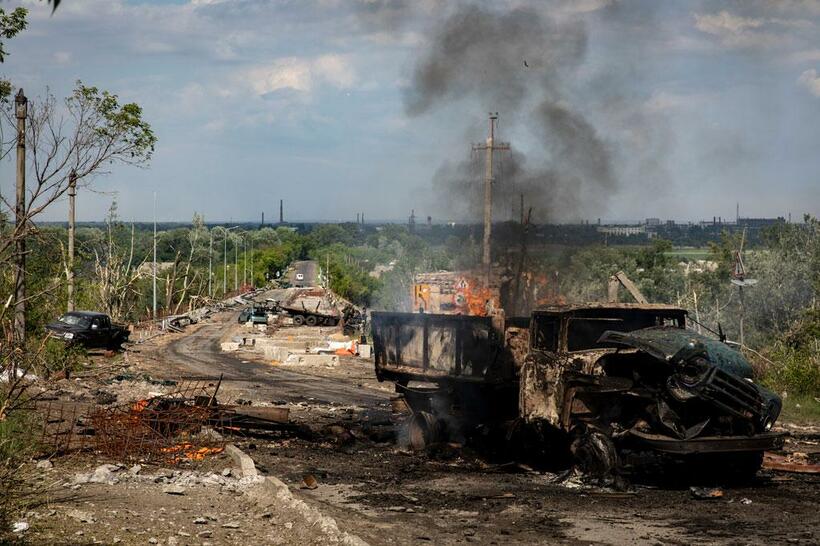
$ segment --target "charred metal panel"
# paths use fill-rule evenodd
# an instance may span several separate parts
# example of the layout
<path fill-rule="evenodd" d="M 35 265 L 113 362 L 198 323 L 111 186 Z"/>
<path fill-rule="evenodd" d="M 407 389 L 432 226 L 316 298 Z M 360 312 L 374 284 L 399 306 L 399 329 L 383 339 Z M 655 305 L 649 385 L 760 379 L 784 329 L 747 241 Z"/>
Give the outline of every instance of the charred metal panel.
<path fill-rule="evenodd" d="M 543 420 L 556 427 L 560 427 L 563 399 L 563 383 L 561 379 L 565 367 L 556 359 L 531 356 L 525 360 L 520 373 L 519 406 L 520 416 L 528 422 Z"/>
<path fill-rule="evenodd" d="M 405 375 L 412 379 L 424 378 L 437 379 L 444 378 L 482 380 L 500 380 L 514 377 L 515 371 L 511 357 L 496 333 L 490 317 L 401 313 L 377 313 L 372 314 L 372 323 L 377 377 Z"/>

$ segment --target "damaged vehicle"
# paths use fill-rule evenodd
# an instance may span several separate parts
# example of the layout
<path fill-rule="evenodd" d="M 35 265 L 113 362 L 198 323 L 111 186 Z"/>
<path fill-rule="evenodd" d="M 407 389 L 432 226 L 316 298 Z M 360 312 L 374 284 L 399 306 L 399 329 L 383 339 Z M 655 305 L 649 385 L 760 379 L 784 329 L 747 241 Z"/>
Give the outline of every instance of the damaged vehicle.
<path fill-rule="evenodd" d="M 87 348 L 101 348 L 113 350 L 119 349 L 122 344 L 128 341 L 130 331 L 126 325 L 113 322 L 107 314 L 90 311 L 73 311 L 62 315 L 59 319 L 48 324 L 45 329 L 55 338 L 62 340 L 68 345 L 75 345 Z"/>
<path fill-rule="evenodd" d="M 450 437 L 469 439 L 484 435 L 508 445 L 518 445 L 521 452 L 557 458 L 570 455 L 577 466 L 590 475 L 624 474 L 649 462 L 704 463 L 714 472 L 729 472 L 739 478 L 753 476 L 761 464 L 764 451 L 782 446 L 784 435 L 770 431 L 780 412 L 781 402 L 775 394 L 753 382 L 751 367 L 742 354 L 722 342 L 686 329 L 686 311 L 677 307 L 652 304 L 615 304 L 557 305 L 536 310 L 528 319 L 506 319 L 502 325 L 488 317 L 373 313 L 372 319 L 377 378 L 394 381 L 412 411 L 409 432 L 411 445 L 421 446 Z"/>
<path fill-rule="evenodd" d="M 752 368 L 743 355 L 726 344 L 685 328 L 685 311 L 675 307 L 645 304 L 604 304 L 600 306 L 563 306 L 534 311 L 531 321 L 531 346 L 520 373 L 520 414 L 525 423 L 550 426 L 566 433 L 574 460 L 587 472 L 599 474 L 612 473 L 639 461 L 647 451 L 681 459 L 695 459 L 709 462 L 715 472 L 729 472 L 741 478 L 753 475 L 761 465 L 764 451 L 782 446 L 784 435 L 770 431 L 782 408 L 779 396 L 752 382 Z"/>

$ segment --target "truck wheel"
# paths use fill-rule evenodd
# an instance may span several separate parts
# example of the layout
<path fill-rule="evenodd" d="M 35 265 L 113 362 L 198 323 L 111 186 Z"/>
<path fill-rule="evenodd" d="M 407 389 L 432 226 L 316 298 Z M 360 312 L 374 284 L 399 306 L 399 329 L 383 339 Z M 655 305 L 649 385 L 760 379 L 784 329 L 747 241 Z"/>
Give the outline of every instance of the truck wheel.
<path fill-rule="evenodd" d="M 610 437 L 600 430 L 590 427 L 577 431 L 570 447 L 573 456 L 577 467 L 584 473 L 592 476 L 601 477 L 611 476 L 618 469 L 618 455 L 615 447 Z"/>
<path fill-rule="evenodd" d="M 305 321 L 305 317 L 302 315 L 295 315 L 292 319 L 294 324 L 298 326 L 299 326 L 303 325 Z"/>
<path fill-rule="evenodd" d="M 422 411 L 414 413 L 409 426 L 408 434 L 411 447 L 416 450 L 422 450 L 431 445 L 442 442 L 446 437 L 446 431 L 443 421 L 442 421 L 430 413 Z"/>
<path fill-rule="evenodd" d="M 308 326 L 316 326 L 317 322 L 317 317 L 313 315 L 310 315 L 305 318 L 305 324 Z"/>

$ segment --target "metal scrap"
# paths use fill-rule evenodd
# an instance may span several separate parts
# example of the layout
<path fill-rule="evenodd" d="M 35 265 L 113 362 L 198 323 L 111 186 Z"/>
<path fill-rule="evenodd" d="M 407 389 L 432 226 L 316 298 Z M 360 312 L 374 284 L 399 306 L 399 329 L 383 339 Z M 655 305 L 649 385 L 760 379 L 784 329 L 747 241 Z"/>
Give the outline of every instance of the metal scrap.
<path fill-rule="evenodd" d="M 115 459 L 173 464 L 183 461 L 200 461 L 209 455 L 223 452 L 226 442 L 222 433 L 237 433 L 251 430 L 272 431 L 290 428 L 288 408 L 251 408 L 219 405 L 216 397 L 222 378 L 217 382 L 198 381 L 180 382 L 173 392 L 129 403 L 112 406 L 88 405 L 66 402 L 54 402 L 38 405 L 37 409 L 43 418 L 42 443 L 57 452 L 90 449 Z"/>
<path fill-rule="evenodd" d="M 763 462 L 763 468 L 774 470 L 796 473 L 816 474 L 820 473 L 820 464 L 809 464 L 807 457 L 794 457 L 795 453 L 789 456 L 784 456 L 769 452 L 765 452 Z"/>

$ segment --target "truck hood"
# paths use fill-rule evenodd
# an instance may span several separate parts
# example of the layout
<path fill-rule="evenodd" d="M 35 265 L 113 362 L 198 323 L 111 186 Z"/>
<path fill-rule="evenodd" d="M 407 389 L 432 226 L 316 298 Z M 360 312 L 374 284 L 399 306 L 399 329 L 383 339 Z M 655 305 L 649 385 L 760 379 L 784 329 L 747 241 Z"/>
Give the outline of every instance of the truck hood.
<path fill-rule="evenodd" d="M 77 326 L 70 325 L 59 321 L 54 321 L 47 324 L 45 328 L 50 331 L 57 333 L 63 333 L 70 332 L 75 333 L 79 332 L 84 329 Z"/>
<path fill-rule="evenodd" d="M 667 386 L 668 393 L 679 400 L 684 400 L 692 396 L 697 396 L 734 415 L 756 421 L 761 432 L 769 430 L 779 415 L 782 403 L 777 395 L 752 381 L 752 367 L 742 354 L 720 341 L 708 338 L 695 332 L 674 327 L 652 327 L 629 332 L 605 331 L 599 342 L 635 348 L 669 364 L 672 370 Z M 694 373 L 687 376 L 686 367 L 694 367 Z"/>
<path fill-rule="evenodd" d="M 645 352 L 659 359 L 672 363 L 699 355 L 703 356 L 713 365 L 736 376 L 746 379 L 752 379 L 752 367 L 742 354 L 720 341 L 708 338 L 693 331 L 674 327 L 652 327 L 630 332 L 605 331 L 598 342 L 624 346 L 634 348 Z"/>

